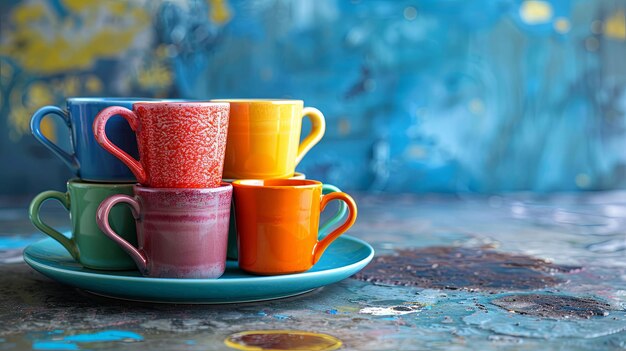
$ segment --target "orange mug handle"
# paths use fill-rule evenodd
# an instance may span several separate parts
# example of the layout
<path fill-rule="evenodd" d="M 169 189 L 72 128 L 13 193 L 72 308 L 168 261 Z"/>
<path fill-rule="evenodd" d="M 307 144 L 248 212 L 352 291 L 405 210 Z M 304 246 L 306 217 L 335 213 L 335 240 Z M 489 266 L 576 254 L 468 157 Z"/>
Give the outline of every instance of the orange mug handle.
<path fill-rule="evenodd" d="M 298 165 L 302 159 L 308 152 L 308 151 L 320 141 L 324 135 L 326 126 L 324 117 L 322 113 L 318 109 L 311 107 L 304 107 L 302 114 L 302 118 L 307 117 L 309 118 L 312 124 L 311 131 L 302 142 L 299 146 L 295 164 Z"/>
<path fill-rule="evenodd" d="M 337 200 L 343 201 L 347 205 L 348 211 L 347 217 L 344 223 L 318 242 L 315 246 L 313 252 L 313 264 L 316 264 L 319 260 L 324 252 L 332 242 L 351 227 L 356 221 L 358 210 L 355 201 L 347 194 L 343 192 L 335 192 L 322 196 L 320 210 L 323 211 L 326 206 L 330 201 Z"/>
<path fill-rule="evenodd" d="M 112 106 L 106 108 L 99 112 L 94 121 L 93 126 L 93 130 L 96 141 L 106 150 L 115 156 L 128 166 L 129 168 L 136 177 L 139 183 L 146 184 L 147 178 L 145 171 L 140 162 L 111 142 L 106 135 L 106 125 L 109 119 L 115 115 L 119 115 L 126 119 L 132 130 L 136 132 L 140 124 L 139 119 L 133 111 L 120 106 Z"/>

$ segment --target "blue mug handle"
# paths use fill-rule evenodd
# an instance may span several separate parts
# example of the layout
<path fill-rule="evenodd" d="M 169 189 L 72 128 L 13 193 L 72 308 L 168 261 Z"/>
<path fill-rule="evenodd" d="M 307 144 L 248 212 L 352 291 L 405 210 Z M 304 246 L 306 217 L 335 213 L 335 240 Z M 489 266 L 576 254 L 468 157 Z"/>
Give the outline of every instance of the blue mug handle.
<path fill-rule="evenodd" d="M 45 106 L 36 111 L 32 116 L 30 124 L 31 131 L 36 140 L 52 151 L 56 155 L 73 171 L 78 175 L 79 168 L 79 164 L 77 159 L 75 153 L 70 154 L 51 141 L 46 137 L 45 137 L 41 131 L 41 122 L 44 117 L 49 114 L 56 115 L 61 117 L 66 126 L 71 130 L 71 121 L 67 112 L 56 106 Z"/>
<path fill-rule="evenodd" d="M 319 232 L 319 236 L 320 238 L 324 237 L 328 234 L 335 224 L 337 224 L 340 220 L 344 218 L 347 212 L 347 206 L 344 201 L 340 201 L 339 208 L 335 214 L 325 223 L 320 227 Z M 339 188 L 333 185 L 329 184 L 323 184 L 322 190 L 323 196 L 333 192 L 342 192 Z"/>

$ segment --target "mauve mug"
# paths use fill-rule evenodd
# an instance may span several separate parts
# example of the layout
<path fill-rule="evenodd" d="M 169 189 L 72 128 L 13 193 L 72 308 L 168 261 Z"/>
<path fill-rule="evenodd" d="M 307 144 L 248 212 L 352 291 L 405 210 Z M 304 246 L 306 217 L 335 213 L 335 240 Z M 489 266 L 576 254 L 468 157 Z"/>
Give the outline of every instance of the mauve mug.
<path fill-rule="evenodd" d="M 75 175 L 85 180 L 100 182 L 135 182 L 135 177 L 129 169 L 122 162 L 102 148 L 96 141 L 93 135 L 92 127 L 95 116 L 103 109 L 112 106 L 120 106 L 131 109 L 133 103 L 138 101 L 151 100 L 140 98 L 121 98 L 87 97 L 85 98 L 68 98 L 65 110 L 56 106 L 46 106 L 41 108 L 33 114 L 30 125 L 31 131 L 36 140 L 52 151 L 56 155 L 73 171 Z M 41 128 L 41 122 L 46 115 L 55 115 L 61 118 L 65 125 L 69 128 L 72 150 L 68 153 L 43 135 Z M 138 157 L 138 152 L 136 139 L 129 125 L 121 118 L 115 118 L 110 121 L 107 127 L 107 131 L 112 138 L 112 142 L 119 146 L 122 150 L 133 157 Z"/>
<path fill-rule="evenodd" d="M 219 187 L 198 189 L 167 188 L 150 188 L 135 184 L 134 191 L 135 196 L 117 195 L 105 199 L 100 205 L 97 211 L 96 220 L 101 231 L 119 245 L 136 263 L 141 273 L 146 276 L 164 278 L 217 278 L 224 274 L 232 190 L 232 185 L 223 182 Z M 137 224 L 137 248 L 123 238 L 110 227 L 108 220 L 110 210 L 118 203 L 127 203 L 133 210 Z"/>
<path fill-rule="evenodd" d="M 230 105 L 226 103 L 200 102 L 184 102 L 139 102 L 133 104 L 132 110 L 119 106 L 108 107 L 100 112 L 96 117 L 93 124 L 93 131 L 96 139 L 100 145 L 127 165 L 142 185 L 157 188 L 210 188 L 220 186 L 224 162 Z M 105 129 L 109 121 L 115 114 L 125 118 L 135 132 L 139 153 L 139 160 L 128 154 L 109 139 L 114 135 Z"/>

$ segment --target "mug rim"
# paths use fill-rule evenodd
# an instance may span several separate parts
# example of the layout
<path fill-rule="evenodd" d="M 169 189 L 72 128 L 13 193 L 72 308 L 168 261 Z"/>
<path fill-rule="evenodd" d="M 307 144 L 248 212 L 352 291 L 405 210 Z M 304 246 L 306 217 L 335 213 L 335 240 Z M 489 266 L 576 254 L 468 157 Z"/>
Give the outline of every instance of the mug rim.
<path fill-rule="evenodd" d="M 301 180 L 306 179 L 306 175 L 304 173 L 298 172 L 294 172 L 293 176 L 288 178 L 275 178 L 278 179 L 292 179 Z M 237 180 L 242 180 L 247 179 L 249 178 L 236 178 L 238 179 L 230 178 L 223 178 L 222 181 L 224 182 L 231 183 Z M 273 178 L 267 178 L 270 179 L 275 179 Z"/>
<path fill-rule="evenodd" d="M 310 179 L 242 179 L 236 180 L 232 183 L 233 186 L 238 188 L 253 189 L 303 189 L 319 187 L 323 186 L 323 183 L 319 181 Z M 279 183 L 281 184 L 267 185 L 263 184 L 266 182 Z"/>
<path fill-rule="evenodd" d="M 257 104 L 274 104 L 278 105 L 287 104 L 304 104 L 304 101 L 300 99 L 284 99 L 262 98 L 235 98 L 231 99 L 212 99 L 209 101 L 221 102 L 234 103 Z"/>
<path fill-rule="evenodd" d="M 127 183 L 122 182 L 114 183 L 94 182 L 86 181 L 82 179 L 78 178 L 72 178 L 67 181 L 68 188 L 70 185 L 77 188 L 121 188 L 134 187 L 137 183 L 136 181 L 126 182 Z"/>
<path fill-rule="evenodd" d="M 153 100 L 149 101 L 139 101 L 132 103 L 133 109 L 137 106 L 155 105 L 178 106 L 203 106 L 207 107 L 211 106 L 218 107 L 228 107 L 231 105 L 226 102 L 216 102 L 204 100 Z"/>
<path fill-rule="evenodd" d="M 210 188 L 160 188 L 150 187 L 144 186 L 139 183 L 135 183 L 133 186 L 134 192 L 153 193 L 201 193 L 205 194 L 209 193 L 222 192 L 232 189 L 232 184 L 222 181 L 218 187 Z"/>
<path fill-rule="evenodd" d="M 174 102 L 182 100 L 180 99 L 166 99 L 143 97 L 70 97 L 65 100 L 69 103 L 113 103 L 117 102 L 122 103 L 130 103 L 146 101 L 146 102 L 153 101 L 169 101 Z M 181 101 L 186 101 L 185 99 Z"/>

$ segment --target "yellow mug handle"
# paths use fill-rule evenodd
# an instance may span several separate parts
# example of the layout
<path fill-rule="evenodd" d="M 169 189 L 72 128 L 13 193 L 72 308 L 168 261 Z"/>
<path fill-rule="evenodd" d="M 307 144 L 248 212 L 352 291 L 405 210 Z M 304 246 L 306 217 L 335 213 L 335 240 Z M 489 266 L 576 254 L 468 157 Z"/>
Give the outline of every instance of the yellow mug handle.
<path fill-rule="evenodd" d="M 312 147 L 316 145 L 320 141 L 324 135 L 326 126 L 325 121 L 324 115 L 318 109 L 311 107 L 304 107 L 303 110 L 303 114 L 302 118 L 307 117 L 311 120 L 312 126 L 310 133 L 306 137 L 299 146 L 295 164 L 298 165 L 302 159 Z"/>

